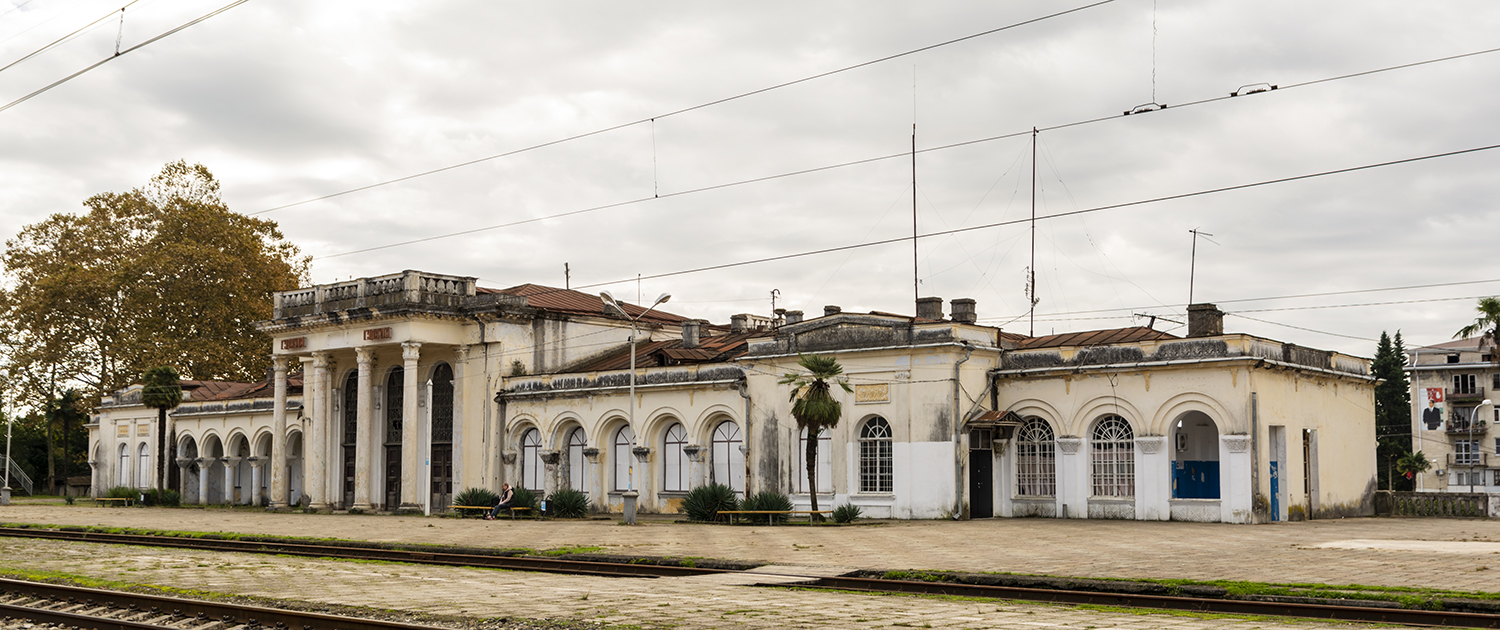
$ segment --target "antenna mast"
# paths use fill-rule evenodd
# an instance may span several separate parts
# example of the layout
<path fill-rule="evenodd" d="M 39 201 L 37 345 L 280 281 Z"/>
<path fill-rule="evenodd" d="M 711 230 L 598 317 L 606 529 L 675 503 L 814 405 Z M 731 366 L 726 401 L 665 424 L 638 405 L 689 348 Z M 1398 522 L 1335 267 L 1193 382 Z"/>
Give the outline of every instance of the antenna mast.
<path fill-rule="evenodd" d="M 1032 137 L 1032 175 L 1030 237 L 1030 263 L 1027 270 L 1027 295 L 1029 303 L 1029 336 L 1035 336 L 1035 306 L 1038 302 L 1035 291 L 1036 197 L 1036 174 L 1037 168 L 1036 159 L 1037 130 L 1034 126 Z"/>
<path fill-rule="evenodd" d="M 1188 305 L 1194 304 L 1193 299 L 1195 276 L 1196 242 L 1200 236 L 1205 237 L 1210 242 L 1214 242 L 1206 237 L 1212 237 L 1213 234 L 1202 232 L 1197 228 L 1188 231 L 1193 234 L 1193 240 L 1190 258 L 1190 281 Z"/>

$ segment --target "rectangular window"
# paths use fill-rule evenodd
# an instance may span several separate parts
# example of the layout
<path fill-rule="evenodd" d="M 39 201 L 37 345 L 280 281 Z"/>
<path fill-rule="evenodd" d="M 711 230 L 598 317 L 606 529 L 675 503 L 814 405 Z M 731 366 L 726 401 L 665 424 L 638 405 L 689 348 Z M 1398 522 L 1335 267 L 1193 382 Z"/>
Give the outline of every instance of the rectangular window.
<path fill-rule="evenodd" d="M 889 493 L 893 491 L 893 468 L 892 443 L 888 440 L 862 440 L 860 444 L 860 492 Z"/>
<path fill-rule="evenodd" d="M 1459 363 L 1459 354 L 1451 354 L 1447 356 L 1447 363 L 1453 364 Z"/>
<path fill-rule="evenodd" d="M 1492 374 L 1492 389 L 1500 390 L 1500 373 Z"/>
<path fill-rule="evenodd" d="M 1455 454 L 1454 465 L 1473 465 L 1479 462 L 1479 440 L 1456 440 L 1454 446 Z"/>
<path fill-rule="evenodd" d="M 1495 470 L 1491 472 L 1493 473 L 1492 484 L 1490 485 L 1495 485 L 1500 486 L 1500 470 Z"/>
<path fill-rule="evenodd" d="M 1454 375 L 1454 384 L 1453 389 L 1455 394 L 1474 394 L 1477 390 L 1475 374 L 1463 374 L 1461 375 Z"/>

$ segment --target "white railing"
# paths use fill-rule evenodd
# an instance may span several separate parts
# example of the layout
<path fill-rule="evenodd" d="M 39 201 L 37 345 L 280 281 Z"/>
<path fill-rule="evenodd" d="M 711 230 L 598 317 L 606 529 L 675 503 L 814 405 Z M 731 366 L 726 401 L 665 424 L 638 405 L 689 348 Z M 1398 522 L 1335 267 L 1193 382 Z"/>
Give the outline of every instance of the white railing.
<path fill-rule="evenodd" d="M 279 292 L 275 294 L 275 318 L 310 315 L 358 308 L 405 304 L 451 307 L 463 305 L 465 301 L 476 296 L 476 278 L 443 275 L 409 270 L 401 273 Z"/>
<path fill-rule="evenodd" d="M 33 495 L 33 482 L 25 472 L 12 460 L 0 455 L 0 469 L 9 468 L 10 483 L 15 484 L 20 483 L 19 487 L 25 490 L 27 495 Z"/>

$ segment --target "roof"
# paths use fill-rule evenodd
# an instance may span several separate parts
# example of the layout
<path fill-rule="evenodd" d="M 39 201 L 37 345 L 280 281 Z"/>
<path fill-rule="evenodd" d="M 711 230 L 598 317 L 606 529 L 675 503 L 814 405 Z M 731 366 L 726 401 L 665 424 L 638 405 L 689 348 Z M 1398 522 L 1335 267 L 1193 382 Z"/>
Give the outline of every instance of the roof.
<path fill-rule="evenodd" d="M 1180 339 L 1175 335 L 1145 327 L 1124 328 L 1059 334 L 1030 338 L 1019 341 L 1020 350 L 1075 346 L 1093 346 L 1139 342 L 1142 341 Z"/>
<path fill-rule="evenodd" d="M 190 393 L 188 400 L 193 402 L 231 400 L 242 399 L 267 398 L 274 395 L 274 384 L 270 380 L 250 383 L 226 381 L 182 380 L 181 385 L 183 390 Z M 303 376 L 299 374 L 288 375 L 287 382 L 288 395 L 300 395 L 303 385 Z"/>
<path fill-rule="evenodd" d="M 1481 337 L 1471 337 L 1469 338 L 1459 339 L 1437 344 L 1411 347 L 1405 348 L 1408 352 L 1424 350 L 1477 350 L 1481 348 L 1481 341 L 1485 338 Z"/>
<path fill-rule="evenodd" d="M 641 343 L 636 350 L 636 362 L 638 367 L 708 363 L 729 361 L 746 353 L 748 339 L 774 336 L 774 332 L 757 330 L 746 332 L 700 338 L 697 348 L 684 348 L 681 338 Z M 629 345 L 625 345 L 601 357 L 570 369 L 569 372 L 590 372 L 628 369 L 630 364 Z"/>
<path fill-rule="evenodd" d="M 602 316 L 606 314 L 603 301 L 598 295 L 567 289 L 563 289 L 528 283 L 504 289 L 477 288 L 476 292 L 481 294 L 490 293 L 523 296 L 527 298 L 530 306 L 548 311 L 582 315 Z M 657 309 L 653 309 L 639 321 L 678 325 L 690 319 Z M 621 301 L 622 306 L 630 316 L 634 317 L 646 312 L 647 308 Z"/>

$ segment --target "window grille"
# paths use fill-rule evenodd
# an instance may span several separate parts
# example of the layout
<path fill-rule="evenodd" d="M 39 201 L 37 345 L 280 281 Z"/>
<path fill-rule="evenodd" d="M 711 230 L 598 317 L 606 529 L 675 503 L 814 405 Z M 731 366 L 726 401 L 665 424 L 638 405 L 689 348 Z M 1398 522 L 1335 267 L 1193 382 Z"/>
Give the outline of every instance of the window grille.
<path fill-rule="evenodd" d="M 1028 418 L 1017 434 L 1017 494 L 1021 496 L 1036 496 L 1041 497 L 1054 496 L 1056 491 L 1055 454 L 1054 432 L 1045 421 L 1039 418 Z"/>
<path fill-rule="evenodd" d="M 351 446 L 355 445 L 358 427 L 357 407 L 358 403 L 358 380 L 356 372 L 351 371 L 345 380 L 343 395 L 343 428 L 342 445 Z"/>
<path fill-rule="evenodd" d="M 726 420 L 717 425 L 712 435 L 711 450 L 713 482 L 728 486 L 736 492 L 743 494 L 744 490 L 745 472 L 744 454 L 740 449 L 743 443 L 740 429 L 736 423 Z"/>
<path fill-rule="evenodd" d="M 877 416 L 869 419 L 862 427 L 860 433 L 860 492 L 879 493 L 893 493 L 893 461 L 892 434 L 889 424 L 882 418 Z"/>
<path fill-rule="evenodd" d="M 453 371 L 450 365 L 446 363 L 441 363 L 434 369 L 432 377 L 432 404 L 431 408 L 432 424 L 432 443 L 437 444 L 451 444 L 454 425 L 453 410 L 454 388 L 454 380 Z"/>
<path fill-rule="evenodd" d="M 1111 415 L 1101 419 L 1094 429 L 1090 445 L 1093 469 L 1093 495 L 1104 497 L 1134 497 L 1133 430 L 1121 416 Z"/>
<path fill-rule="evenodd" d="M 539 429 L 532 428 L 524 431 L 521 442 L 522 458 L 521 487 L 536 491 L 544 490 L 543 477 L 543 466 L 540 456 L 541 443 Z"/>
<path fill-rule="evenodd" d="M 385 414 L 386 421 L 385 444 L 390 445 L 400 445 L 402 441 L 402 432 L 404 401 L 404 367 L 394 367 L 388 374 L 385 390 L 386 395 Z"/>
<path fill-rule="evenodd" d="M 687 436 L 682 424 L 677 423 L 670 426 L 664 435 L 662 454 L 663 491 L 669 492 L 685 492 L 688 488 L 688 479 L 690 468 L 687 456 L 683 450 L 687 442 Z"/>
<path fill-rule="evenodd" d="M 583 450 L 587 447 L 587 436 L 584 428 L 578 427 L 569 432 L 567 453 L 568 479 L 570 488 L 582 492 L 586 492 L 586 474 L 589 463 L 583 454 Z"/>
<path fill-rule="evenodd" d="M 627 426 L 619 429 L 615 434 L 611 455 L 614 468 L 614 479 L 613 486 L 615 491 L 624 491 L 632 487 L 630 477 L 632 452 L 631 451 L 634 438 L 633 431 Z"/>

